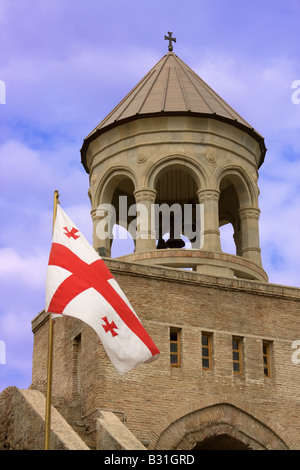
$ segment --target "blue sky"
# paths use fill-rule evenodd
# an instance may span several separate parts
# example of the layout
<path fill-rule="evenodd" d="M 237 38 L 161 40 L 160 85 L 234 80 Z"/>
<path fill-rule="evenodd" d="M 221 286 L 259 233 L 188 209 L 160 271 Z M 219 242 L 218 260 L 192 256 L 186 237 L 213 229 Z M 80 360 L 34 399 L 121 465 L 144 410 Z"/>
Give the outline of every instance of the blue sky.
<path fill-rule="evenodd" d="M 30 385 L 33 336 L 31 330 L 31 321 L 45 306 L 45 278 L 51 241 L 53 192 L 59 190 L 62 207 L 80 228 L 88 240 L 93 241 L 88 192 L 88 177 L 80 162 L 80 149 L 84 138 L 113 108 L 168 50 L 164 36 L 170 30 L 177 39 L 173 51 L 193 69 L 264 137 L 268 150 L 265 162 L 260 171 L 260 235 L 263 265 L 272 283 L 300 287 L 300 105 L 292 103 L 292 83 L 300 78 L 299 26 L 300 16 L 300 0 L 254 0 L 250 2 L 233 0 L 153 0 L 149 2 L 135 0 L 0 0 L 0 79 L 6 86 L 5 99 L 0 94 L 0 203 L 1 219 L 0 242 L 0 341 L 6 345 L 5 364 L 0 364 L 0 391 L 10 385 L 26 388 Z"/>

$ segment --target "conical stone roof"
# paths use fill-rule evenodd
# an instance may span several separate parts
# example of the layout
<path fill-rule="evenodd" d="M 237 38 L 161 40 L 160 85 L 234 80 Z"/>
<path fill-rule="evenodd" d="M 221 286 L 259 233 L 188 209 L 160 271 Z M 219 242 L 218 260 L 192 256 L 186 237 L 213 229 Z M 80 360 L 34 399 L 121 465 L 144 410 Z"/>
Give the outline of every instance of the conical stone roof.
<path fill-rule="evenodd" d="M 90 142 L 107 130 L 129 120 L 160 115 L 192 115 L 208 117 L 225 121 L 243 129 L 259 141 L 261 148 L 261 155 L 260 166 L 263 162 L 266 150 L 263 138 L 186 64 L 177 56 L 172 51 L 164 56 L 124 98 L 99 124 L 86 138 L 81 150 L 82 162 L 86 169 L 85 153 Z"/>

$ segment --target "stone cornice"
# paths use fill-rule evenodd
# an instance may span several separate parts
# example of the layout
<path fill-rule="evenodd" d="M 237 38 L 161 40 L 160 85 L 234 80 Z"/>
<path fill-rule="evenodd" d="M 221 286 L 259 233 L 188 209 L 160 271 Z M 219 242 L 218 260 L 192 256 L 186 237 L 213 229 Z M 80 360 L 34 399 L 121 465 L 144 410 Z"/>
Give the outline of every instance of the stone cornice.
<path fill-rule="evenodd" d="M 294 287 L 248 280 L 227 278 L 223 277 L 211 276 L 190 271 L 186 271 L 162 266 L 147 266 L 139 264 L 135 262 L 129 262 L 116 259 L 104 258 L 107 265 L 113 274 L 121 274 L 130 275 L 143 278 L 148 277 L 162 281 L 175 282 L 180 282 L 188 284 L 197 284 L 200 286 L 216 289 L 233 290 L 247 292 L 250 294 L 281 298 L 292 300 L 300 301 L 300 288 Z"/>

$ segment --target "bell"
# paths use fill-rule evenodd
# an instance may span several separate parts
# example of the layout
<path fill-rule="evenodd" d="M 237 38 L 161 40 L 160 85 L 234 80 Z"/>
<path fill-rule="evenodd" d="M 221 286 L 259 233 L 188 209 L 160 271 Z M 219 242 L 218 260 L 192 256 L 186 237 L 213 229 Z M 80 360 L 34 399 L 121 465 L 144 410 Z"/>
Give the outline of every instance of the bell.
<path fill-rule="evenodd" d="M 159 229 L 158 227 L 159 234 L 157 246 L 156 248 L 159 249 L 167 249 L 166 242 L 163 238 L 162 227 L 162 214 L 163 213 L 159 212 Z"/>
<path fill-rule="evenodd" d="M 184 247 L 185 246 L 185 242 L 180 238 L 175 238 L 174 231 L 174 214 L 170 219 L 170 238 L 167 240 L 166 245 L 167 248 L 175 248 L 180 249 Z"/>
<path fill-rule="evenodd" d="M 181 239 L 170 238 L 166 243 L 166 248 L 175 248 L 180 249 L 184 247 L 185 246 L 185 242 Z"/>
<path fill-rule="evenodd" d="M 166 243 L 166 241 L 162 238 L 161 237 L 158 241 L 157 245 L 157 249 L 163 249 L 167 248 Z"/>

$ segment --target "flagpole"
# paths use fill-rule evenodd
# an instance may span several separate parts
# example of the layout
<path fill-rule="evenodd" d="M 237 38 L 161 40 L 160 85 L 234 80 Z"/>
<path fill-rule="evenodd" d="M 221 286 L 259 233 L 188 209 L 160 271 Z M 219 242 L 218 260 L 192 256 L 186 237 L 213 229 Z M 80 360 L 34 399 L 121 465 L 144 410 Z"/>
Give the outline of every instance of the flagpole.
<path fill-rule="evenodd" d="M 54 331 L 53 324 L 52 315 L 49 311 L 49 325 L 48 348 L 48 354 L 47 377 L 47 386 L 46 403 L 45 426 L 45 450 L 49 450 L 50 436 L 51 409 L 51 403 L 52 381 L 52 374 L 53 352 L 53 335 Z M 55 190 L 54 194 L 53 217 L 53 226 L 52 233 L 53 235 L 57 211 L 57 204 L 59 204 L 59 199 L 58 201 L 59 195 L 58 190 Z"/>

